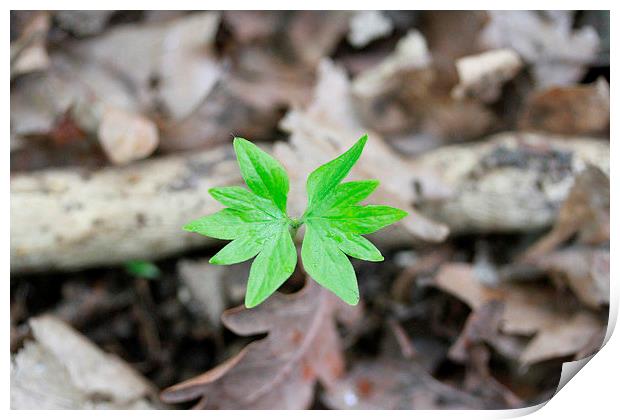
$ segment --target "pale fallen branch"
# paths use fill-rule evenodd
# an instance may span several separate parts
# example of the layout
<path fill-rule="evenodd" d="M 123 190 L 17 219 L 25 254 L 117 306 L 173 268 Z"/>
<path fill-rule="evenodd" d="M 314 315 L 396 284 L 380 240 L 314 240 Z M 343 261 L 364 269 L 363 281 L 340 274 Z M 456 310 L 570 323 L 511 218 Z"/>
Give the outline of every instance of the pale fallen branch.
<path fill-rule="evenodd" d="M 568 195 L 576 175 L 591 165 L 609 174 L 609 142 L 583 137 L 573 138 L 525 133 L 502 133 L 494 136 L 481 143 L 442 147 L 424 155 L 414 162 L 415 170 L 424 173 L 431 171 L 440 175 L 441 182 L 453 192 L 448 198 L 436 200 L 424 199 L 424 190 L 420 194 L 422 198 L 417 201 L 416 207 L 423 214 L 447 225 L 453 233 L 514 232 L 535 231 L 549 227 L 555 220 L 562 204 Z"/>
<path fill-rule="evenodd" d="M 241 180 L 231 147 L 222 147 L 210 151 L 151 160 L 121 168 L 113 167 L 89 174 L 82 174 L 74 170 L 48 170 L 31 174 L 14 176 L 11 181 L 11 272 L 29 272 L 50 269 L 68 270 L 101 265 L 121 263 L 131 259 L 156 259 L 205 244 L 208 238 L 182 231 L 182 226 L 190 220 L 218 210 L 221 206 L 208 196 L 208 189 L 216 185 L 239 184 Z"/>
<path fill-rule="evenodd" d="M 154 159 L 120 168 L 107 168 L 91 174 L 81 174 L 73 170 L 50 170 L 14 176 L 11 181 L 11 272 L 16 273 L 33 272 L 51 269 L 68 270 L 121 263 L 131 259 L 157 259 L 216 242 L 202 236 L 182 231 L 181 227 L 188 221 L 219 209 L 219 205 L 207 193 L 212 186 L 242 184 L 231 147 L 224 146 L 209 151 Z M 545 228 L 552 224 L 563 201 L 567 196 L 576 174 L 590 164 L 609 174 L 609 143 L 605 141 L 506 133 L 484 142 L 441 148 L 412 160 L 403 159 L 403 169 L 412 173 L 400 175 L 416 179 L 415 174 L 435 174 L 450 192 L 445 198 L 428 198 L 422 183 L 422 191 L 402 191 L 402 198 L 410 201 L 422 214 L 449 226 L 452 232 L 522 232 Z M 421 240 L 406 229 L 395 229 L 375 238 L 382 247 L 402 246 Z M 298 208 L 297 197 L 303 199 L 304 191 L 291 195 L 291 208 Z M 310 160 L 327 161 L 331 156 L 306 156 Z M 411 183 L 407 188 L 416 189 L 415 182 Z M 410 223 L 417 223 L 412 215 Z"/>

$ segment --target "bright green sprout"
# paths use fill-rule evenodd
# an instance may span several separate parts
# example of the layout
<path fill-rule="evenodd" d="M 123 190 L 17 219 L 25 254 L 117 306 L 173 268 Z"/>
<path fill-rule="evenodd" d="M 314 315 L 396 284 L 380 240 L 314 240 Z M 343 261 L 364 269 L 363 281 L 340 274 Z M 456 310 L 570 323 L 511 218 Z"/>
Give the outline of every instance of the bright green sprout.
<path fill-rule="evenodd" d="M 293 240 L 299 227 L 306 223 L 306 230 L 301 249 L 301 256 L 306 272 L 317 282 L 351 305 L 355 305 L 360 301 L 356 275 L 348 256 L 369 261 L 382 261 L 383 257 L 377 248 L 361 235 L 372 233 L 405 217 L 408 212 L 388 206 L 372 205 L 362 206 L 358 204 L 372 193 L 380 183 L 376 180 L 354 181 L 341 184 L 361 155 L 367 139 L 365 134 L 352 148 L 335 159 L 321 166 L 310 174 L 307 181 L 308 207 L 300 220 L 292 219 L 286 213 L 289 178 L 279 162 L 252 143 L 242 138 L 235 138 L 233 143 L 242 176 L 250 190 L 236 186 L 209 189 L 211 196 L 227 207 L 219 212 L 195 220 L 184 226 L 185 230 L 220 239 L 233 240 L 209 260 L 213 264 L 234 264 L 256 257 L 251 266 L 245 299 L 246 307 L 251 308 L 261 303 L 280 287 L 293 273 L 297 263 L 297 253 Z"/>
<path fill-rule="evenodd" d="M 136 277 L 148 279 L 156 279 L 160 277 L 161 273 L 158 267 L 154 264 L 150 262 L 141 260 L 133 260 L 125 263 L 125 268 L 128 273 Z"/>

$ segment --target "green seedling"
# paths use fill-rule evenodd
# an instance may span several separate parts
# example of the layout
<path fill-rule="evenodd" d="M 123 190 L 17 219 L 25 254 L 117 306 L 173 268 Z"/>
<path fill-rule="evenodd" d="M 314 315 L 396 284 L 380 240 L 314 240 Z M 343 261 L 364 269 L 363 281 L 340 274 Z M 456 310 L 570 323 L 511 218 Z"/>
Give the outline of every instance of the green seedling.
<path fill-rule="evenodd" d="M 246 307 L 251 308 L 261 303 L 279 288 L 294 272 L 297 262 L 297 253 L 294 241 L 298 228 L 305 223 L 306 229 L 301 249 L 301 256 L 305 270 L 314 280 L 350 305 L 355 305 L 360 301 L 355 271 L 347 256 L 369 261 L 382 261 L 383 257 L 378 249 L 362 235 L 372 233 L 405 217 L 408 213 L 396 208 L 379 205 L 358 205 L 380 185 L 377 180 L 342 182 L 359 158 L 367 141 L 366 134 L 348 151 L 313 171 L 307 179 L 308 206 L 301 219 L 290 218 L 286 212 L 289 181 L 286 171 L 279 162 L 252 143 L 242 138 L 235 138 L 233 143 L 242 176 L 250 190 L 235 186 L 209 189 L 209 194 L 227 208 L 188 223 L 183 229 L 218 239 L 233 240 L 209 260 L 213 264 L 236 264 L 256 257 L 251 266 L 245 298 Z"/>
<path fill-rule="evenodd" d="M 156 279 L 161 276 L 161 272 L 159 268 L 154 264 L 150 262 L 141 260 L 133 260 L 125 263 L 125 270 L 130 274 L 135 277 L 143 278 L 148 279 Z"/>

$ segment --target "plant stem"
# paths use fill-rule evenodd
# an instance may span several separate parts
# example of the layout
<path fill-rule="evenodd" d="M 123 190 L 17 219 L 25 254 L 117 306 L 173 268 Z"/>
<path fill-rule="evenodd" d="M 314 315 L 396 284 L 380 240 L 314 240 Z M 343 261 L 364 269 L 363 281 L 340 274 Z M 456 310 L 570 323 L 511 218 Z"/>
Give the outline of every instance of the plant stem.
<path fill-rule="evenodd" d="M 299 219 L 290 219 L 290 228 L 289 228 L 291 236 L 293 239 L 294 242 L 299 228 L 303 223 L 303 221 Z"/>

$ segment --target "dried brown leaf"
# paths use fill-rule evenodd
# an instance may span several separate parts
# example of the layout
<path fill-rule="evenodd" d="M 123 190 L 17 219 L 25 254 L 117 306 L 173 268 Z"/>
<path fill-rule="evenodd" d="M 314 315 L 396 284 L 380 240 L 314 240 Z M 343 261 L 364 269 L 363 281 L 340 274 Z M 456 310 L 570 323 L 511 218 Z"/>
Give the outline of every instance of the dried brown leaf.
<path fill-rule="evenodd" d="M 538 87 L 544 88 L 554 85 L 566 85 L 581 79 L 588 65 L 594 61 L 599 47 L 599 38 L 594 28 L 587 26 L 579 28 L 573 28 L 573 11 L 501 11 L 495 10 L 488 12 L 489 20 L 481 35 L 482 42 L 492 48 L 512 48 L 531 66 L 534 78 Z"/>
<path fill-rule="evenodd" d="M 489 366 L 491 354 L 490 350 L 482 344 L 474 344 L 468 350 L 468 356 L 464 384 L 466 390 L 482 399 L 489 404 L 495 404 L 499 407 L 503 407 L 516 408 L 524 406 L 524 401 L 509 388 L 494 377 Z"/>
<path fill-rule="evenodd" d="M 453 360 L 461 362 L 465 362 L 468 360 L 471 347 L 484 342 L 490 342 L 496 337 L 503 317 L 504 306 L 502 302 L 497 300 L 490 300 L 477 310 L 472 312 L 468 318 L 461 334 L 451 347 L 448 356 Z"/>
<path fill-rule="evenodd" d="M 226 75 L 221 77 L 201 103 L 184 119 L 166 122 L 162 125 L 162 149 L 169 152 L 196 149 L 209 145 L 211 146 L 228 142 L 235 136 L 246 137 L 250 139 L 264 139 L 271 136 L 281 117 L 281 109 L 288 105 L 288 101 L 291 97 L 300 98 L 305 94 L 304 83 L 300 86 L 295 83 L 275 82 L 271 80 L 247 80 L 235 75 Z"/>
<path fill-rule="evenodd" d="M 329 56 L 346 33 L 348 28 L 347 24 L 351 14 L 349 11 L 299 11 L 295 12 L 290 20 L 290 25 L 285 32 L 281 32 L 275 35 L 280 36 L 285 35 L 294 53 L 293 57 L 307 65 L 316 66 L 324 57 Z"/>
<path fill-rule="evenodd" d="M 309 280 L 301 291 L 292 295 L 276 294 L 259 307 L 251 309 L 240 307 L 226 311 L 222 318 L 223 323 L 235 333 L 246 336 L 264 333 L 268 333 L 266 338 L 252 342 L 237 355 L 204 374 L 164 390 L 161 398 L 169 403 L 187 401 L 201 398 L 196 408 L 213 409 L 307 409 L 313 398 L 315 384 L 319 381 L 325 386 L 331 386 L 343 372 L 344 361 L 339 337 L 334 320 L 345 311 L 355 310 L 340 302 L 328 291 Z"/>
<path fill-rule="evenodd" d="M 19 138 L 37 137 L 57 141 L 69 136 L 83 138 L 85 133 L 98 137 L 111 160 L 116 163 L 124 163 L 150 154 L 157 145 L 158 137 L 157 128 L 153 122 L 141 115 L 139 107 L 135 97 L 122 79 L 108 69 L 90 61 L 71 56 L 59 51 L 52 55 L 50 67 L 47 72 L 28 75 L 18 81 L 11 89 L 11 126 L 12 136 Z M 80 155 L 76 153 L 70 153 L 67 160 L 77 159 Z M 76 127 L 67 131 L 64 125 L 68 121 Z M 85 153 L 79 149 L 75 152 Z"/>
<path fill-rule="evenodd" d="M 353 368 L 345 377 L 326 389 L 323 396 L 323 400 L 328 407 L 335 409 L 369 409 L 373 410 L 404 409 L 480 409 L 487 408 L 483 401 L 463 391 L 443 383 L 435 379 L 414 362 L 391 357 L 384 357 L 373 361 L 363 361 L 354 364 Z"/>
<path fill-rule="evenodd" d="M 47 36 L 51 23 L 51 18 L 49 12 L 40 11 L 38 12 L 31 12 L 24 18 L 28 21 L 23 25 L 19 38 L 12 42 L 10 46 L 10 68 L 11 78 L 20 75 L 36 71 L 44 70 L 48 67 L 50 62 L 46 46 Z"/>
<path fill-rule="evenodd" d="M 224 13 L 223 20 L 229 26 L 233 36 L 244 49 L 260 47 L 264 50 L 261 54 L 270 54 L 282 61 L 287 61 L 294 65 L 315 66 L 324 56 L 329 56 L 340 40 L 346 33 L 351 12 L 345 11 L 229 11 Z"/>
<path fill-rule="evenodd" d="M 526 130 L 536 130 L 559 134 L 572 135 L 602 135 L 608 133 L 610 120 L 610 99 L 609 84 L 602 78 L 596 82 L 588 85 L 578 85 L 562 87 L 552 87 L 532 93 L 525 104 L 519 119 L 520 128 Z"/>
<path fill-rule="evenodd" d="M 11 365 L 11 407 L 15 409 L 91 409 L 95 408 L 118 409 L 141 409 L 156 408 L 147 400 L 154 390 L 150 384 L 123 361 L 114 355 L 105 353 L 62 321 L 52 316 L 43 316 L 29 320 L 35 341 L 27 342 L 24 347 L 14 358 Z"/>
<path fill-rule="evenodd" d="M 216 33 L 219 23 L 219 12 L 202 12 L 181 17 L 165 23 L 130 25 L 119 26 L 99 37 L 82 42 L 75 47 L 77 53 L 82 59 L 106 68 L 129 84 L 133 92 L 144 108 L 155 107 L 154 102 L 160 102 L 174 119 L 184 118 L 203 101 L 220 76 L 220 67 L 213 55 L 213 47 Z M 155 80 L 156 89 L 152 89 Z"/>
<path fill-rule="evenodd" d="M 369 127 L 385 135 L 404 135 L 411 132 L 422 133 L 444 140 L 449 139 L 459 140 L 477 137 L 487 132 L 494 120 L 493 114 L 477 101 L 465 100 L 455 100 L 450 95 L 450 91 L 441 87 L 438 83 L 440 73 L 429 51 L 424 36 L 413 29 L 399 41 L 394 52 L 377 65 L 364 71 L 355 78 L 352 87 L 356 107 L 364 124 Z"/>
<path fill-rule="evenodd" d="M 479 10 L 456 10 L 450 11 L 443 10 L 439 11 L 424 11 L 419 27 L 427 39 L 429 48 L 433 56 L 433 60 L 438 72 L 438 83 L 444 91 L 449 91 L 457 82 L 457 76 L 454 64 L 456 60 L 462 57 L 477 54 L 484 51 L 479 42 L 480 34 L 488 20 L 488 12 Z"/>
<path fill-rule="evenodd" d="M 592 245 L 603 244 L 610 240 L 610 201 L 609 178 L 601 169 L 588 165 L 585 170 L 578 174 L 575 179 L 568 196 L 562 205 L 552 230 L 527 250 L 522 258 L 527 261 L 539 258 L 553 250 L 577 233 L 579 242 Z"/>
<path fill-rule="evenodd" d="M 227 141 L 234 135 L 256 140 L 272 138 L 284 110 L 292 106 L 299 106 L 307 101 L 313 81 L 315 69 L 320 59 L 329 54 L 344 34 L 349 12 L 275 11 L 230 11 L 223 14 L 224 25 L 230 29 L 232 37 L 227 64 L 229 71 L 222 76 L 202 102 L 185 119 L 164 124 L 162 148 L 166 150 L 185 150 Z"/>
<path fill-rule="evenodd" d="M 606 250 L 578 247 L 571 247 L 544 255 L 536 259 L 536 266 L 548 272 L 556 282 L 567 285 L 585 305 L 597 309 L 603 304 L 609 304 L 610 294 L 610 251 Z"/>
<path fill-rule="evenodd" d="M 524 364 L 530 364 L 549 359 L 580 353 L 584 348 L 590 344 L 591 340 L 599 335 L 601 330 L 605 329 L 601 324 L 597 317 L 585 312 L 581 312 L 569 319 L 564 320 L 564 322 L 549 326 L 536 335 L 524 350 L 520 358 L 520 362 Z"/>
<path fill-rule="evenodd" d="M 495 301 L 503 303 L 504 309 L 498 331 L 507 334 L 529 336 L 534 336 L 526 348 L 527 356 L 520 355 L 520 360 L 524 363 L 531 363 L 549 358 L 574 355 L 580 351 L 579 343 L 586 345 L 591 336 L 595 335 L 603 325 L 583 309 L 574 309 L 570 303 L 559 299 L 554 291 L 546 287 L 530 285 L 502 285 L 495 287 L 484 286 L 476 277 L 473 266 L 462 263 L 445 264 L 435 278 L 436 286 L 466 302 L 475 312 L 488 309 L 489 303 Z M 587 339 L 576 343 L 573 339 L 576 330 Z M 547 347 L 554 347 L 556 351 L 552 354 L 548 352 Z M 588 323 L 580 322 L 584 317 L 588 319 Z M 542 340 L 544 344 L 538 344 L 534 340 Z"/>
<path fill-rule="evenodd" d="M 18 84 L 11 92 L 12 131 L 15 137 L 38 135 L 48 136 L 54 132 L 56 121 L 69 110 L 81 129 L 89 133 L 98 135 L 105 151 L 114 163 L 124 163 L 150 154 L 157 145 L 157 128 L 153 121 L 147 119 L 141 114 L 159 109 L 176 120 L 189 115 L 207 96 L 220 76 L 220 68 L 213 56 L 212 48 L 219 21 L 218 13 L 208 12 L 186 16 L 164 23 L 119 26 L 101 36 L 76 43 L 70 49 L 53 53 L 49 71 Z"/>

